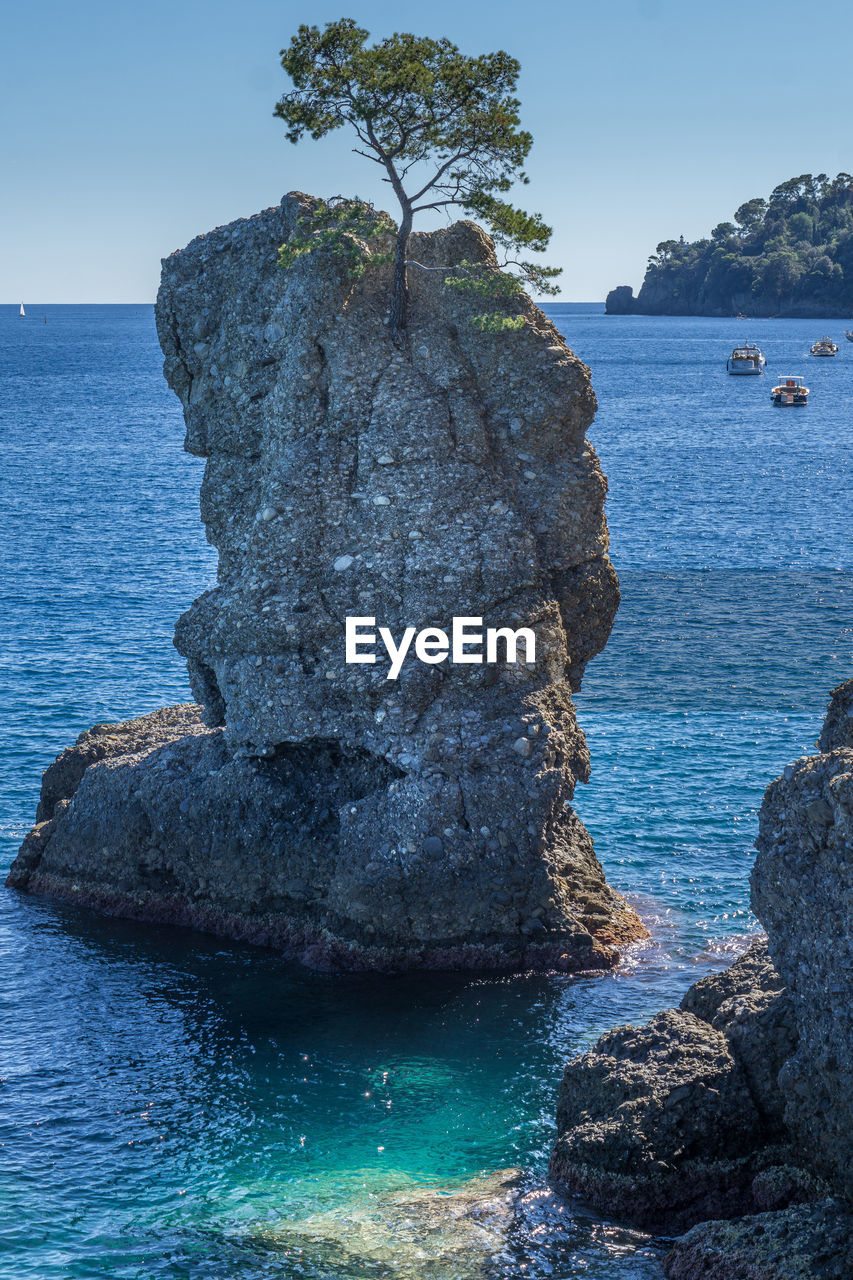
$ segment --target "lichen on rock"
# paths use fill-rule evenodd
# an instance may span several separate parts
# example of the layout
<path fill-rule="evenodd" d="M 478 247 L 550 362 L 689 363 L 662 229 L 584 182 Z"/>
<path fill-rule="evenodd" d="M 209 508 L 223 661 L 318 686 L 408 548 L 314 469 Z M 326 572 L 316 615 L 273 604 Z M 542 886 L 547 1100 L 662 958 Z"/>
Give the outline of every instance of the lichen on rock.
<path fill-rule="evenodd" d="M 596 408 L 588 372 L 544 315 L 521 293 L 505 303 L 522 327 L 486 334 L 470 323 L 482 301 L 446 284 L 445 267 L 496 262 L 490 240 L 471 222 L 412 238 L 413 269 L 407 346 L 394 343 L 387 324 L 389 270 L 381 260 L 361 272 L 323 243 L 279 269 L 278 248 L 309 225 L 315 201 L 295 193 L 273 209 L 202 236 L 164 262 L 156 315 L 166 375 L 185 409 L 187 450 L 206 458 L 201 514 L 219 558 L 217 583 L 180 617 L 175 634 L 204 722 L 157 745 L 134 720 L 115 731 L 132 745 L 123 758 L 97 760 L 78 744 L 62 812 L 29 840 L 11 875 L 19 888 L 65 894 L 115 912 L 181 922 L 277 946 L 309 963 L 333 967 L 609 967 L 619 944 L 644 934 L 637 915 L 606 883 L 588 834 L 570 806 L 576 782 L 588 777 L 589 755 L 571 703 L 586 664 L 607 640 L 619 597 L 603 520 L 606 483 L 585 435 Z M 372 617 L 398 637 L 405 628 L 449 627 L 453 617 L 478 617 L 485 627 L 529 628 L 536 634 L 536 661 L 473 665 L 408 661 L 393 681 L 385 663 L 345 663 L 345 618 Z M 55 765 L 44 803 L 54 806 L 66 775 Z"/>

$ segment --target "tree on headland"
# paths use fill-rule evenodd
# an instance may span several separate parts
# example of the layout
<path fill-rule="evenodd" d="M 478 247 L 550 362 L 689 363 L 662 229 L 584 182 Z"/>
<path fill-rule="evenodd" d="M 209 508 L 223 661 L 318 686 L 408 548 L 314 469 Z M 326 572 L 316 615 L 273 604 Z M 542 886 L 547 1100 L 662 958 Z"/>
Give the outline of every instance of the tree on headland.
<path fill-rule="evenodd" d="M 667 240 L 659 243 L 656 247 L 655 253 L 649 257 L 649 264 L 660 265 L 672 260 L 673 256 L 678 253 L 680 246 L 680 242 L 675 240 Z"/>
<path fill-rule="evenodd" d="M 740 235 L 746 235 L 763 222 L 767 209 L 767 202 L 762 198 L 756 197 L 742 204 L 734 214 L 734 219 L 740 228 Z"/>
<path fill-rule="evenodd" d="M 347 17 L 320 28 L 302 24 L 280 59 L 294 86 L 277 104 L 274 113 L 288 125 L 287 138 L 294 144 L 307 134 L 316 140 L 346 125 L 357 135 L 356 153 L 380 165 L 402 211 L 396 232 L 390 322 L 396 337 L 406 330 L 409 268 L 419 266 L 409 258 L 409 241 L 416 214 L 458 207 L 484 221 L 503 256 L 500 267 L 513 267 L 517 290 L 525 283 L 539 292 L 557 292 L 551 282 L 560 270 L 510 256 L 526 249 L 541 253 L 547 246 L 552 232 L 539 215 L 524 212 L 501 198 L 516 181 L 528 182 L 523 166 L 532 145 L 532 136 L 519 128 L 519 100 L 514 96 L 520 64 L 503 51 L 468 58 L 450 41 L 397 33 L 368 47 L 369 33 Z M 325 206 L 332 221 L 346 222 L 346 205 Z M 508 291 L 506 284 L 495 283 L 495 296 Z M 490 291 L 479 276 L 480 293 Z"/>

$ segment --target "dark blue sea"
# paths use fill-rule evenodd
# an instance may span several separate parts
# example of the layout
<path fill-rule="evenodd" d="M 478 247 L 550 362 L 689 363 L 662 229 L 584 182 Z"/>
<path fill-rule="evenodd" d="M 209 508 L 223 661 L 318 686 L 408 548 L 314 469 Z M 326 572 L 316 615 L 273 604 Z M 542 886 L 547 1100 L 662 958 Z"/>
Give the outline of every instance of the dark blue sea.
<path fill-rule="evenodd" d="M 216 1280 L 388 1278 L 654 1280 L 661 1244 L 542 1191 L 561 1065 L 604 1030 L 677 1002 L 690 982 L 727 962 L 754 930 L 747 885 L 759 806 L 766 783 L 814 744 L 831 687 L 852 673 L 853 352 L 837 322 L 606 318 L 600 305 L 555 305 L 548 309 L 592 374 L 600 408 L 591 435 L 610 480 L 609 520 L 624 599 L 608 649 L 590 666 L 577 707 L 593 753 L 594 780 L 575 797 L 611 881 L 637 903 L 654 934 L 615 974 L 601 978 L 420 976 L 397 979 L 312 975 L 266 953 L 194 934 L 90 916 L 71 907 L 0 890 L 0 1275 L 6 1280 Z M 170 635 L 176 615 L 214 579 L 215 563 L 197 516 L 201 464 L 183 453 L 180 408 L 162 380 L 151 306 L 31 307 L 0 309 L 0 836 L 5 869 L 33 818 L 43 767 L 92 722 L 126 718 L 190 696 Z M 449 1206 L 483 1175 L 511 1167 L 524 1170 L 527 1209 L 500 1259 L 484 1270 L 473 1254 L 440 1263 L 409 1222 L 444 1196 Z M 773 409 L 769 378 L 727 378 L 726 355 L 747 336 L 765 349 L 769 373 L 805 373 L 813 398 L 807 409 Z M 810 342 L 831 332 L 843 348 L 835 360 L 809 359 Z"/>

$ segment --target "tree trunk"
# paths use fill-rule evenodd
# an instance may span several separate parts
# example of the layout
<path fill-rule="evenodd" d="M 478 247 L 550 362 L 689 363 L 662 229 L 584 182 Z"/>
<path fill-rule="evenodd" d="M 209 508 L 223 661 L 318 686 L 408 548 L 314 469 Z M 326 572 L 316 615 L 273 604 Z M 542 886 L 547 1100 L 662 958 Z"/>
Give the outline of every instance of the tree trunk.
<path fill-rule="evenodd" d="M 390 316 L 391 330 L 396 340 L 406 328 L 408 308 L 408 293 L 407 270 L 408 245 L 413 219 L 412 210 L 404 208 L 396 239 L 392 303 Z"/>

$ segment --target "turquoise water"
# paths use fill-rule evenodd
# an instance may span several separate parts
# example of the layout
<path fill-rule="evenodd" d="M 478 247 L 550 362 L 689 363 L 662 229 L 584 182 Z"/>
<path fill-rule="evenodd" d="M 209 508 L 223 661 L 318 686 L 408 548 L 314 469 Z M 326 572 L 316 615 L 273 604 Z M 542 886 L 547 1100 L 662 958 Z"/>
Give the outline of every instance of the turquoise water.
<path fill-rule="evenodd" d="M 543 1182 L 561 1063 L 605 1029 L 677 1001 L 690 981 L 725 962 L 751 929 L 746 886 L 758 805 L 767 781 L 815 741 L 830 686 L 850 674 L 853 621 L 850 580 L 853 346 L 833 361 L 808 360 L 810 343 L 839 324 L 795 321 L 742 324 L 724 320 L 604 318 L 600 307 L 552 306 L 551 313 L 592 372 L 601 407 L 591 434 L 610 479 L 610 524 L 625 597 L 608 650 L 590 666 L 577 707 L 593 753 L 594 779 L 576 798 L 612 881 L 636 899 L 655 933 L 614 976 L 337 978 L 298 971 L 272 954 L 182 932 L 93 917 L 67 906 L 0 891 L 0 1276 L 18 1280 L 119 1277 L 137 1280 L 392 1277 L 464 1280 L 470 1275 L 649 1280 L 660 1275 L 656 1242 L 546 1195 Z M 0 308 L 0 714 L 0 837 L 7 866 L 32 818 L 44 763 L 94 720 L 124 718 L 188 696 L 183 671 L 169 640 L 175 616 L 213 579 L 214 562 L 197 517 L 200 464 L 182 453 L 181 413 L 162 380 L 151 307 L 29 307 L 26 321 Z M 452 1230 L 431 1240 L 410 1226 L 464 1200 L 469 1182 L 506 1168 L 522 1169 L 523 1203 L 518 1223 L 484 1271 L 473 1248 L 451 1260 Z M 726 378 L 725 357 L 746 335 L 763 345 L 771 372 L 806 372 L 814 401 L 805 411 L 772 409 L 768 379 Z"/>

